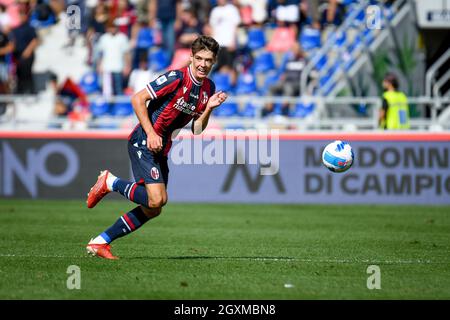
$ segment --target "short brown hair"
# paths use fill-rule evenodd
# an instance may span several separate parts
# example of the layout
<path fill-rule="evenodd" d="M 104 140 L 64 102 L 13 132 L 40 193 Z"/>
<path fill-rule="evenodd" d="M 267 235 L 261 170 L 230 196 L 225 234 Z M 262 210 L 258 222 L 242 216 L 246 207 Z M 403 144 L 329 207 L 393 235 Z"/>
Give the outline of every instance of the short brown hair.
<path fill-rule="evenodd" d="M 191 46 L 192 54 L 194 55 L 198 52 L 202 50 L 208 50 L 212 52 L 213 52 L 215 58 L 217 56 L 219 51 L 220 47 L 218 43 L 214 38 L 207 36 L 201 35 L 195 40 L 193 42 Z"/>

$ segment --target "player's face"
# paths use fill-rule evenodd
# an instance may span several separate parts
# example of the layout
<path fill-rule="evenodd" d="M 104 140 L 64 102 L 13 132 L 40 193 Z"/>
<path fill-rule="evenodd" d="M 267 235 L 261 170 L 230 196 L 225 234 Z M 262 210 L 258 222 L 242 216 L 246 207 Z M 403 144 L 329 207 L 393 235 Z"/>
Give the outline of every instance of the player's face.
<path fill-rule="evenodd" d="M 215 62 L 215 58 L 213 52 L 212 52 L 208 50 L 202 50 L 198 52 L 191 56 L 192 66 L 192 71 L 195 78 L 200 81 L 206 78 L 211 70 Z"/>

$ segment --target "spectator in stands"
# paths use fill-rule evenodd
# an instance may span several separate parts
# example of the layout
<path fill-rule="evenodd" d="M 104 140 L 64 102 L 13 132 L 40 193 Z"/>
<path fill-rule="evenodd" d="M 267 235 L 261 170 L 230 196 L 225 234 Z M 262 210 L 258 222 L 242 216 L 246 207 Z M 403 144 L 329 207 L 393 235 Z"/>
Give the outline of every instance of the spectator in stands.
<path fill-rule="evenodd" d="M 312 27 L 318 29 L 322 29 L 322 12 L 325 12 L 325 25 L 334 25 L 336 22 L 336 14 L 338 6 L 338 0 L 308 0 L 309 14 L 312 20 Z M 323 6 L 325 6 L 325 10 L 319 9 Z"/>
<path fill-rule="evenodd" d="M 186 48 L 190 48 L 193 41 L 202 33 L 203 29 L 203 25 L 199 21 L 196 16 L 195 12 L 190 8 L 185 8 L 180 15 L 180 19 L 178 19 L 175 25 L 177 43 L 177 47 Z"/>
<path fill-rule="evenodd" d="M 393 73 L 388 73 L 384 78 L 382 84 L 384 90 L 382 107 L 380 111 L 379 120 L 380 128 L 389 130 L 402 129 L 410 129 L 409 116 L 409 108 L 407 98 L 403 92 L 399 91 L 399 85 L 397 77 Z"/>
<path fill-rule="evenodd" d="M 211 9 L 211 5 L 210 0 L 191 0 L 189 1 L 190 5 L 189 9 L 191 9 L 196 15 L 198 20 L 201 25 L 205 25 L 208 23 L 209 15 Z"/>
<path fill-rule="evenodd" d="M 221 48 L 218 55 L 215 70 L 231 74 L 233 84 L 236 77 L 236 72 L 234 67 L 234 63 L 236 55 L 237 43 L 237 37 L 238 27 L 241 22 L 240 14 L 236 6 L 232 4 L 227 0 L 217 0 L 217 6 L 212 9 L 209 21 L 212 37 L 216 39 Z"/>
<path fill-rule="evenodd" d="M 300 80 L 302 71 L 306 63 L 305 54 L 300 46 L 296 41 L 290 51 L 286 53 L 286 60 L 283 73 L 275 84 L 270 87 L 269 94 L 273 96 L 287 96 L 292 97 L 300 95 Z M 274 111 L 274 103 L 269 103 L 262 109 L 262 116 L 266 116 L 270 114 Z M 281 114 L 288 116 L 289 114 L 289 104 L 286 103 L 281 106 Z"/>
<path fill-rule="evenodd" d="M 96 48 L 96 44 L 99 38 L 106 32 L 106 28 L 109 18 L 109 14 L 106 5 L 104 1 L 100 1 L 91 15 L 88 20 L 88 28 L 86 36 L 87 40 L 88 56 L 88 64 L 92 66 L 95 70 L 97 65 L 98 56 Z"/>
<path fill-rule="evenodd" d="M 5 87 L 9 87 L 9 72 L 8 55 L 12 53 L 14 49 L 14 46 L 9 37 L 7 33 L 1 26 L 0 29 L 0 93 L 5 93 L 10 91 L 3 88 Z"/>
<path fill-rule="evenodd" d="M 149 14 L 151 9 L 150 8 L 150 4 L 153 0 L 139 0 L 136 4 L 136 8 L 137 22 L 140 24 L 145 26 L 149 26 L 150 24 Z"/>
<path fill-rule="evenodd" d="M 142 53 L 139 58 L 139 68 L 132 71 L 129 78 L 128 87 L 127 91 L 131 94 L 135 93 L 143 89 L 145 86 L 147 84 L 156 78 L 158 74 L 153 72 L 149 67 L 148 58 L 147 54 Z"/>
<path fill-rule="evenodd" d="M 240 3 L 241 8 L 250 8 L 251 18 L 251 22 L 255 25 L 262 26 L 263 24 L 267 19 L 267 10 L 268 0 L 239 0 L 239 5 Z"/>
<path fill-rule="evenodd" d="M 70 78 L 67 78 L 62 85 L 58 85 L 58 80 L 56 74 L 50 72 L 49 77 L 51 87 L 56 97 L 55 102 L 55 106 L 54 111 L 55 115 L 59 117 L 63 117 L 67 116 L 71 113 L 76 112 L 80 112 L 80 110 L 76 110 L 76 106 L 80 106 L 83 110 L 87 111 L 89 106 L 88 98 L 81 88 Z"/>
<path fill-rule="evenodd" d="M 0 95 L 10 93 L 10 81 L 9 70 L 8 55 L 13 52 L 14 47 L 8 36 L 6 32 L 3 31 L 3 27 L 0 25 Z M 7 103 L 0 101 L 0 115 L 4 113 L 6 109 Z"/>
<path fill-rule="evenodd" d="M 23 9 L 19 12 L 20 21 L 20 25 L 11 31 L 10 37 L 14 45 L 13 57 L 16 65 L 16 76 L 17 78 L 16 93 L 21 94 L 36 94 L 33 80 L 32 67 L 34 62 L 35 52 L 39 42 L 35 29 L 30 25 L 27 11 Z"/>
<path fill-rule="evenodd" d="M 137 22 L 137 17 L 133 7 L 130 4 L 128 0 L 118 0 L 117 8 L 117 12 L 114 18 L 114 22 L 118 27 L 120 32 L 124 33 L 128 37 L 130 38 L 133 25 Z"/>
<path fill-rule="evenodd" d="M 48 2 L 46 2 L 42 0 L 37 0 L 35 5 L 32 11 L 30 20 L 33 27 L 38 28 L 47 27 L 56 23 L 56 17 Z"/>
<path fill-rule="evenodd" d="M 300 20 L 300 6 L 301 0 L 277 0 L 277 4 L 275 10 L 275 17 L 278 24 L 289 26 L 297 26 Z"/>
<path fill-rule="evenodd" d="M 165 51 L 171 61 L 174 53 L 175 45 L 175 30 L 174 28 L 175 22 L 178 17 L 181 10 L 181 0 L 152 0 L 150 3 L 150 22 L 154 28 L 159 24 L 162 34 L 162 44 Z"/>
<path fill-rule="evenodd" d="M 101 56 L 97 68 L 102 80 L 103 94 L 106 96 L 119 95 L 123 94 L 124 77 L 129 76 L 131 65 L 131 60 L 129 50 L 129 41 L 126 35 L 120 32 L 117 26 L 113 23 L 109 23 L 106 33 L 101 36 L 98 42 L 98 51 Z"/>
<path fill-rule="evenodd" d="M 1 30 L 6 33 L 8 33 L 10 29 L 11 25 L 11 19 L 7 11 L 7 7 L 3 4 L 0 4 L 0 30 Z"/>

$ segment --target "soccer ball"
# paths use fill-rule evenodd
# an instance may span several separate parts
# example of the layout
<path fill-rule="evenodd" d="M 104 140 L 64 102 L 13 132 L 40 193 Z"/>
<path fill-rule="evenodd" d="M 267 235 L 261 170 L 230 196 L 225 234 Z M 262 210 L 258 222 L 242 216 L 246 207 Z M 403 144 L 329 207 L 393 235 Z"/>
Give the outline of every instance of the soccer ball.
<path fill-rule="evenodd" d="M 352 166 L 354 159 L 354 154 L 352 148 L 349 143 L 344 141 L 336 140 L 325 147 L 322 154 L 322 162 L 330 171 L 335 172 L 343 172 L 348 170 Z"/>

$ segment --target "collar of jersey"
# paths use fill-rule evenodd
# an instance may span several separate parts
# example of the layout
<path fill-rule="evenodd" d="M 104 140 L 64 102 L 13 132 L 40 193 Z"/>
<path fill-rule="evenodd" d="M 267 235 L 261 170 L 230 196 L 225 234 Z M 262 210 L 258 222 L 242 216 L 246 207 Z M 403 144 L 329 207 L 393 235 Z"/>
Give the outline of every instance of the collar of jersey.
<path fill-rule="evenodd" d="M 202 85 L 202 82 L 200 82 L 197 80 L 195 78 L 192 73 L 191 68 L 192 64 L 191 63 L 188 67 L 188 72 L 191 79 L 194 84 L 200 86 Z"/>

